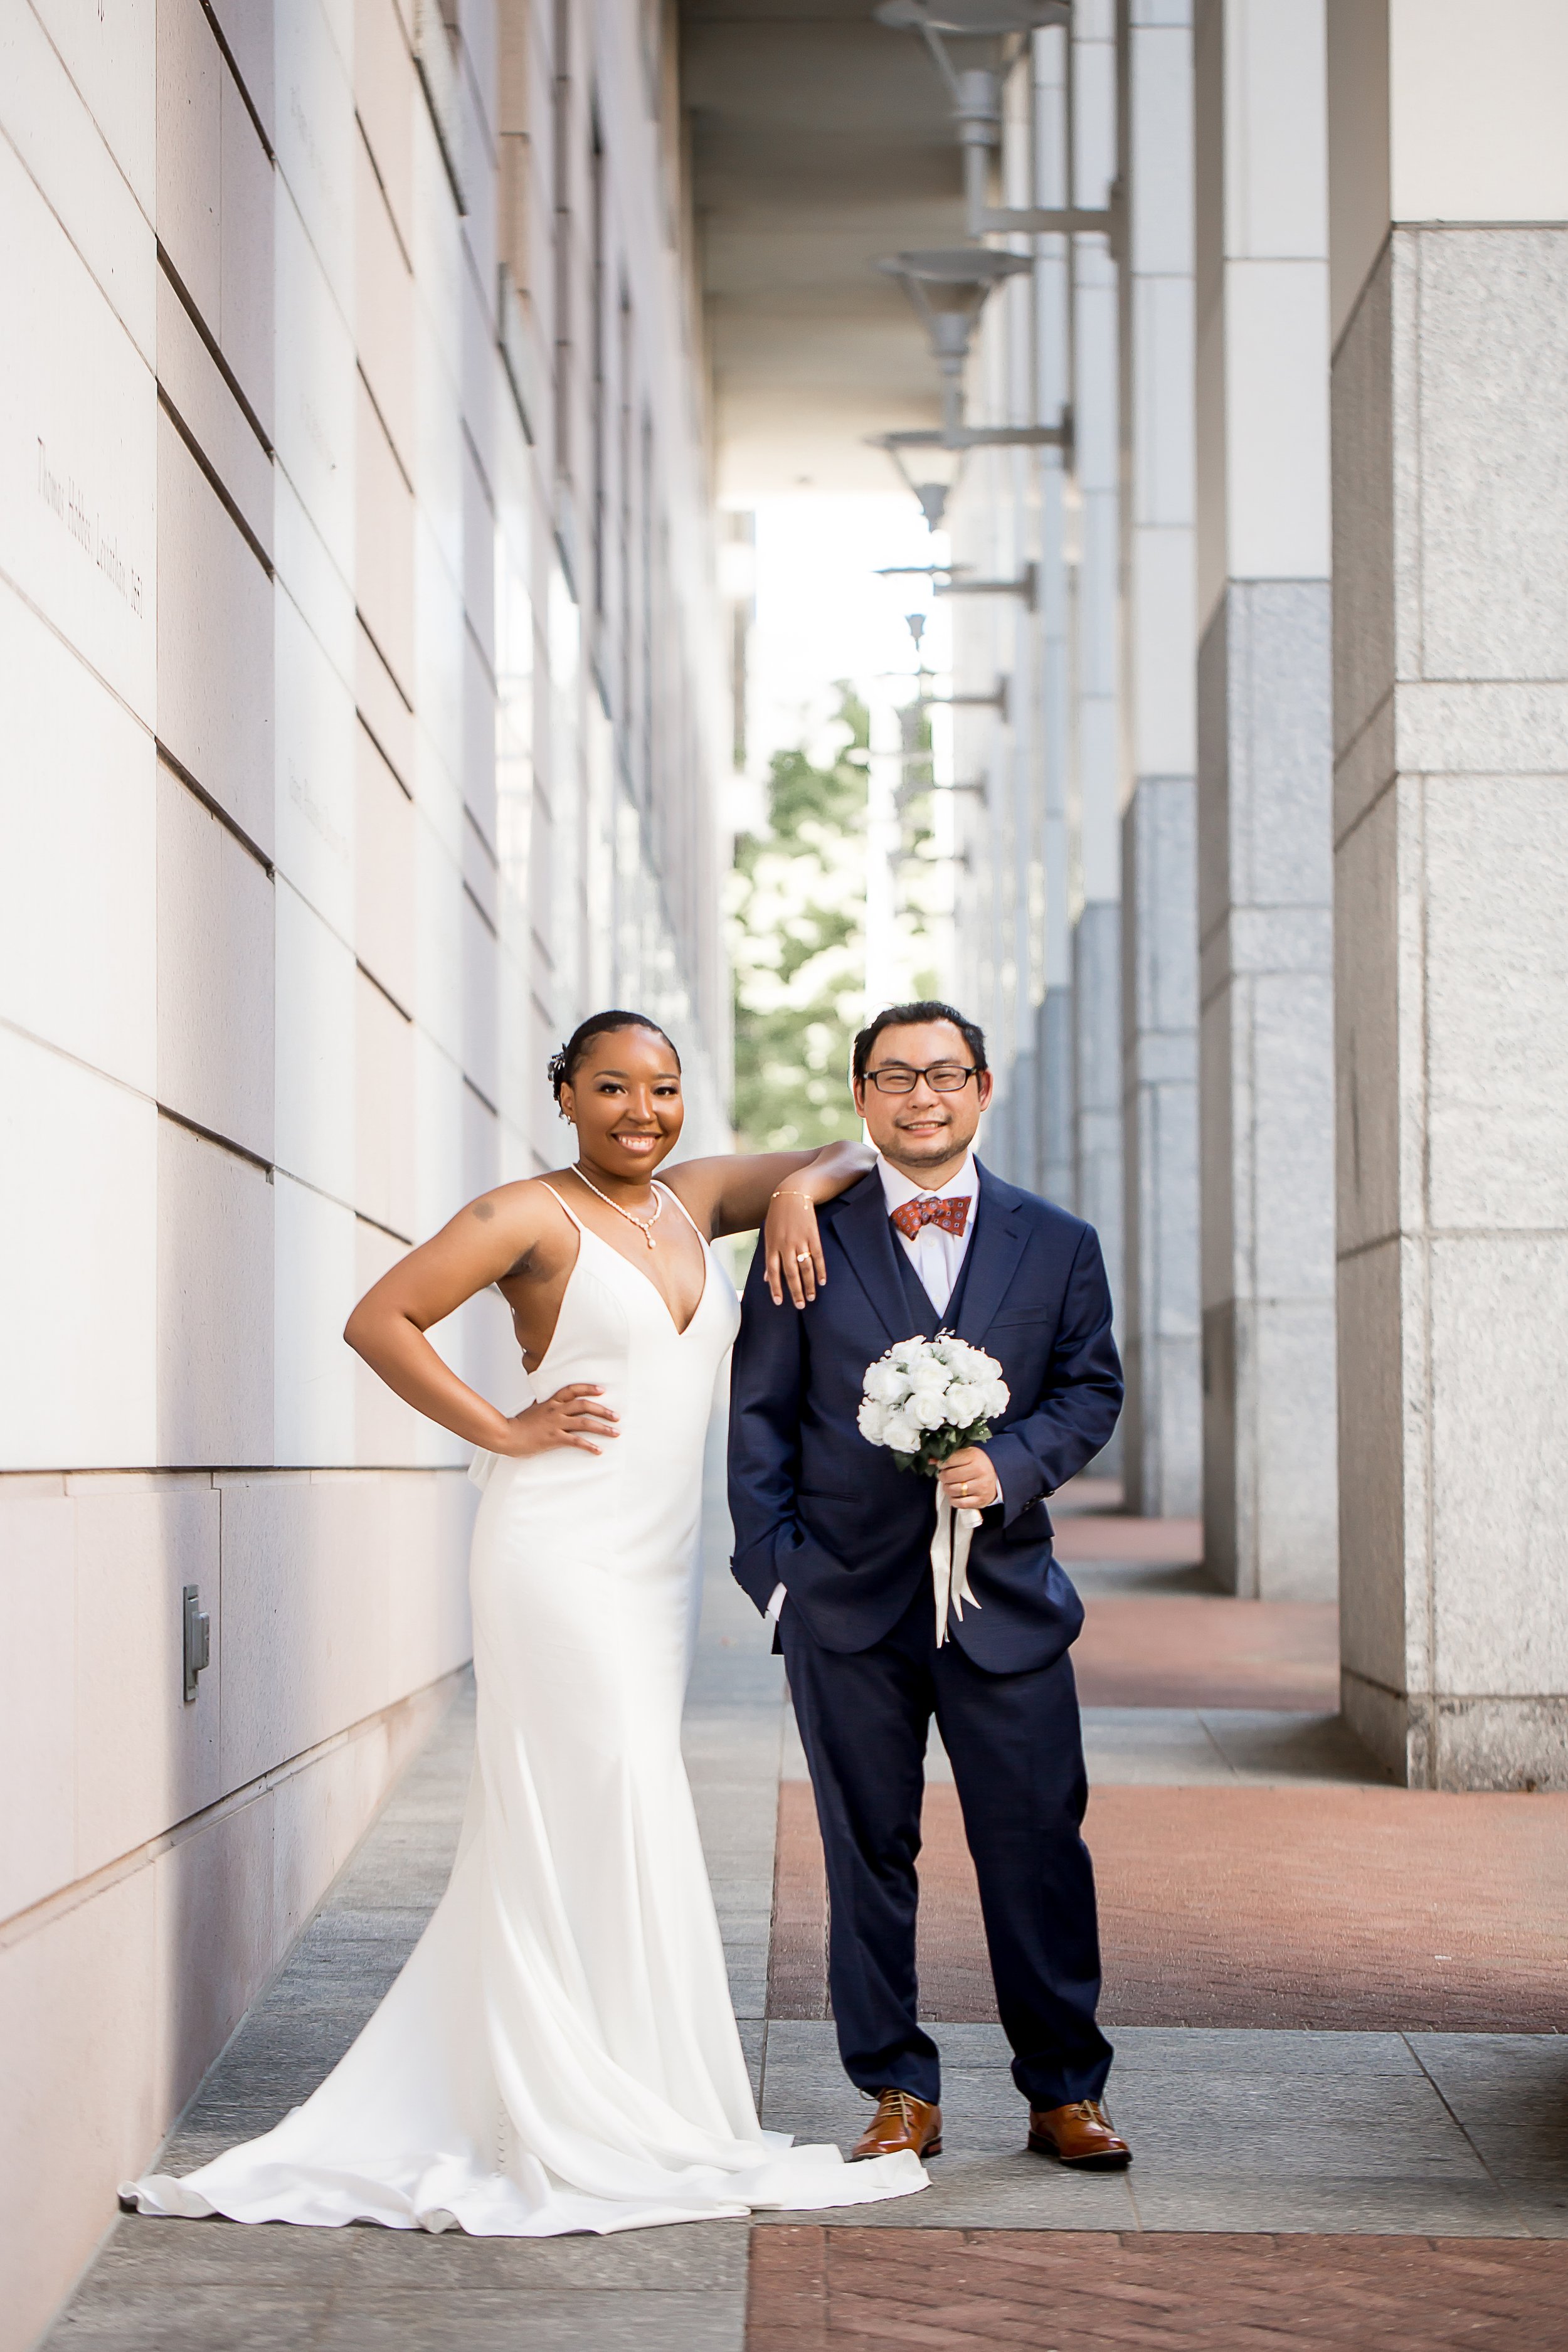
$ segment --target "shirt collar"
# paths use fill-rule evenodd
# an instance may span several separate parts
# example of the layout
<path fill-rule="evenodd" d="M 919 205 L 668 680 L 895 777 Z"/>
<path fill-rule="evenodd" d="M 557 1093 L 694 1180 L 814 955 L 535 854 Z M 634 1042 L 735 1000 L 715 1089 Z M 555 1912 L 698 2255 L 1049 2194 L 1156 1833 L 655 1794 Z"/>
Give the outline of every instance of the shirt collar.
<path fill-rule="evenodd" d="M 976 1171 L 972 1151 L 967 1152 L 960 1168 L 947 1182 L 939 1188 L 922 1187 L 912 1182 L 879 1153 L 877 1166 L 889 1212 L 918 1198 L 973 1197 L 978 1190 Z"/>

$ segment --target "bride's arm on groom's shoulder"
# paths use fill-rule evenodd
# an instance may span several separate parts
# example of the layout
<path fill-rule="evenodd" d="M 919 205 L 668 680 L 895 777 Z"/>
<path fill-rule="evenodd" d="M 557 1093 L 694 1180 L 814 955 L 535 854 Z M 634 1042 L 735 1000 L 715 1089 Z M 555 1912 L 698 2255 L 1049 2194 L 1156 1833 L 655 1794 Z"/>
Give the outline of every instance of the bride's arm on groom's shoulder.
<path fill-rule="evenodd" d="M 831 1143 L 816 1151 L 732 1155 L 687 1162 L 661 1175 L 697 1222 L 713 1237 L 762 1228 L 764 1276 L 775 1305 L 782 1304 L 786 1291 L 798 1308 L 811 1299 L 826 1279 L 815 1205 L 837 1197 L 869 1171 L 877 1157 L 867 1144 L 847 1140 Z"/>
<path fill-rule="evenodd" d="M 559 1276 L 575 1254 L 575 1236 L 542 1184 L 526 1180 L 499 1187 L 466 1205 L 445 1227 L 393 1265 L 356 1305 L 344 1328 L 344 1339 L 400 1398 L 468 1444 L 500 1454 L 530 1454 L 568 1444 L 599 1452 L 598 1441 L 615 1435 L 615 1417 L 592 1385 L 579 1383 L 509 1417 L 464 1382 L 443 1360 L 425 1334 L 471 1297 L 510 1276 L 546 1283 Z"/>

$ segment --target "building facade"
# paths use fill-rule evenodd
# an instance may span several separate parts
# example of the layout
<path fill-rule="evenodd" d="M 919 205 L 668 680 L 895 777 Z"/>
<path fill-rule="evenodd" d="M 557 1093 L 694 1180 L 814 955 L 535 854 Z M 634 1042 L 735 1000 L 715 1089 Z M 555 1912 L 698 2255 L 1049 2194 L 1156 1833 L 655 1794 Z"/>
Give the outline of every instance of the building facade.
<path fill-rule="evenodd" d="M 0 269 L 8 329 L 1 510 L 0 1216 L 5 1354 L 0 1371 L 0 1738 L 9 1809 L 0 1879 L 6 2346 L 31 2342 L 106 2226 L 117 2180 L 139 2170 L 337 1871 L 467 1657 L 465 1452 L 384 1392 L 339 1338 L 353 1300 L 477 1191 L 563 1157 L 542 1062 L 583 1012 L 606 1001 L 645 1005 L 681 1045 L 695 1145 L 724 1141 L 728 1013 L 718 925 L 719 782 L 731 763 L 726 653 L 714 595 L 700 345 L 670 37 L 658 10 L 632 1 L 150 0 L 91 11 L 26 0 L 8 11 L 0 98 Z M 519 1382 L 505 1315 L 487 1299 L 436 1335 L 451 1361 L 503 1402 Z"/>

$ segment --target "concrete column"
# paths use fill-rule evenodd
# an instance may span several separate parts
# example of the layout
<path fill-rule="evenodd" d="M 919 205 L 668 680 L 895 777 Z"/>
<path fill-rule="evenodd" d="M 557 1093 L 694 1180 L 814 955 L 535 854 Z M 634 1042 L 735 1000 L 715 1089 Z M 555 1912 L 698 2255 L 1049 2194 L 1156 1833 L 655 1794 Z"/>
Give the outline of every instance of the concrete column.
<path fill-rule="evenodd" d="M 1073 600 L 1073 755 L 1069 775 L 1069 887 L 1078 908 L 1071 960 L 1075 1206 L 1100 1232 L 1121 1328 L 1124 1318 L 1119 775 L 1119 486 L 1117 270 L 1107 236 L 1090 233 L 1072 238 L 1072 327 L 1078 542 Z M 1097 0 L 1074 11 L 1072 46 L 1073 201 L 1085 207 L 1108 206 L 1117 170 L 1115 25 L 1110 0 Z M 1122 1456 L 1120 1429 L 1100 1460 L 1103 1469 L 1119 1472 Z"/>
<path fill-rule="evenodd" d="M 1035 1010 L 1038 1188 L 1049 1198 L 1068 1208 L 1076 1202 L 1071 977 L 1073 866 L 1068 820 L 1068 774 L 1074 740 L 1073 598 L 1069 554 L 1070 484 L 1060 452 L 1042 453 L 1039 467 L 1040 541 L 1037 646 L 1041 667 L 1043 927 L 1041 1001 Z M 1037 240 L 1036 285 L 1040 415 L 1051 422 L 1071 400 L 1069 312 L 1071 288 L 1068 239 L 1052 235 Z M 1043 205 L 1064 204 L 1069 194 L 1067 98 L 1068 43 L 1062 31 L 1048 29 L 1034 36 L 1037 178 L 1034 200 Z"/>
<path fill-rule="evenodd" d="M 1073 934 L 1073 1084 L 1076 1137 L 1074 1181 L 1076 1211 L 1095 1225 L 1100 1236 L 1121 1326 L 1125 1294 L 1122 1283 L 1122 1159 L 1121 949 L 1121 908 L 1116 901 L 1100 900 L 1085 905 Z"/>
<path fill-rule="evenodd" d="M 1349 1721 L 1411 1784 L 1450 1788 L 1568 1786 L 1568 1423 L 1563 1405 L 1568 1332 L 1568 159 L 1560 114 L 1568 78 L 1568 14 L 1553 0 L 1497 0 L 1480 16 L 1451 0 L 1332 0 L 1328 49 L 1333 326 L 1335 889 L 1343 1696 Z"/>
<path fill-rule="evenodd" d="M 1037 1184 L 1035 1045 L 1036 1009 L 1041 992 L 1039 921 L 1042 896 L 1042 682 L 1037 615 L 1022 597 L 994 598 L 1000 664 L 1014 681 L 1010 711 L 1011 898 L 1009 1118 L 1011 1180 L 1033 1191 Z M 1037 326 L 1038 291 L 1032 272 L 998 289 L 1007 310 L 1005 422 L 1026 426 L 1042 421 L 1043 394 L 1037 360 L 1044 343 Z M 997 577 L 1016 580 L 1038 556 L 1038 452 L 1019 448 L 995 453 L 1006 488 L 1001 505 L 1009 527 L 996 535 Z M 1006 82 L 1001 189 L 1006 205 L 1031 204 L 1037 171 L 1037 103 L 1032 59 L 1025 58 Z M 1022 236 L 1008 241 L 1020 255 L 1032 255 L 1032 240 Z"/>
<path fill-rule="evenodd" d="M 1331 1599 L 1336 1589 L 1332 1160 L 1333 1118 L 1330 803 L 1327 237 L 1322 0 L 1199 0 L 1196 16 L 1197 470 L 1200 1055 L 1205 1543 L 1210 1567 L 1239 1595 Z"/>
<path fill-rule="evenodd" d="M 1201 1434 L 1196 1063 L 1197 966 L 1194 680 L 1192 145 L 1192 44 L 1188 8 L 1175 0 L 1120 0 L 1121 111 L 1126 242 L 1121 274 L 1122 744 L 1122 1092 L 1125 1163 L 1125 1257 L 1122 1351 L 1129 1382 L 1123 1421 L 1127 1499 L 1131 1508 L 1154 1514 L 1195 1514 L 1201 1502 Z"/>
<path fill-rule="evenodd" d="M 1070 1148 L 1077 1119 L 1073 1101 L 1073 1018 L 1070 977 L 1048 987 L 1037 1014 L 1038 1087 L 1037 1104 L 1040 1125 L 1040 1189 L 1047 1198 L 1067 1208 L 1075 1209 L 1077 1198 L 1075 1166 Z"/>

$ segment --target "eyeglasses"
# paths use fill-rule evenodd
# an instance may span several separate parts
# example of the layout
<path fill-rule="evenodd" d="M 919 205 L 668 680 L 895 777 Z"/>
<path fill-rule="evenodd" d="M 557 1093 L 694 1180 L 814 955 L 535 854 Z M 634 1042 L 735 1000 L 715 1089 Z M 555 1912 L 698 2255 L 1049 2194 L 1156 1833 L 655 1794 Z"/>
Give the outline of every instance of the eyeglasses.
<path fill-rule="evenodd" d="M 977 1076 L 976 1066 L 941 1063 L 921 1070 L 898 1064 L 863 1072 L 864 1080 L 883 1094 L 906 1095 L 911 1093 L 920 1079 L 924 1077 L 932 1090 L 940 1095 L 961 1092 L 971 1076 Z"/>

